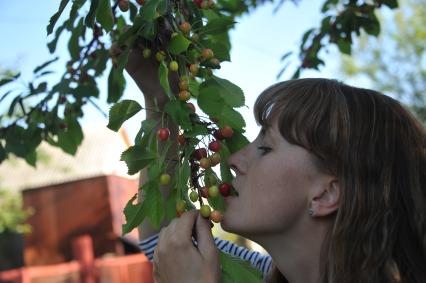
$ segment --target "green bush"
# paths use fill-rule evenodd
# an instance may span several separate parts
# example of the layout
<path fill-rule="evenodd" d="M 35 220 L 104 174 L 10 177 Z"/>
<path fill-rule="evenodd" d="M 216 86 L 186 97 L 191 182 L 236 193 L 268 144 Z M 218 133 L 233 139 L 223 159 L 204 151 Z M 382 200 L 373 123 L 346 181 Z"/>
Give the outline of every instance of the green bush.
<path fill-rule="evenodd" d="M 16 193 L 0 188 L 0 233 L 31 233 L 31 227 L 29 224 L 25 223 L 29 216 L 33 214 L 34 210 L 31 208 L 23 209 L 22 202 L 22 198 L 20 194 Z"/>

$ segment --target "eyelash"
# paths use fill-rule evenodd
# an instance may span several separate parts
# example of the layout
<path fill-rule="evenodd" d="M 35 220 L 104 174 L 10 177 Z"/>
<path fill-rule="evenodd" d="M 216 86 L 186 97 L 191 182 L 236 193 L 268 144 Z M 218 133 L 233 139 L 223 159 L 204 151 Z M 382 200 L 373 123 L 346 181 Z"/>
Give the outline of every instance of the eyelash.
<path fill-rule="evenodd" d="M 264 151 L 260 154 L 262 155 L 266 155 L 269 151 L 273 150 L 271 148 L 263 146 L 259 146 L 258 149 Z"/>

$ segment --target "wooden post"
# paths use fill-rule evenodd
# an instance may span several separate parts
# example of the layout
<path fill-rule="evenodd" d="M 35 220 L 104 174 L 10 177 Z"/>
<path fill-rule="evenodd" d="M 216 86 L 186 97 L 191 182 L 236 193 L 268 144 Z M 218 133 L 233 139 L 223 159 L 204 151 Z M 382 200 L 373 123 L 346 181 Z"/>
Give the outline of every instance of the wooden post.
<path fill-rule="evenodd" d="M 72 241 L 72 249 L 74 258 L 79 262 L 80 266 L 80 277 L 82 283 L 95 283 L 97 282 L 96 278 L 95 261 L 93 249 L 93 243 L 92 238 L 88 235 L 84 235 L 76 238 Z"/>

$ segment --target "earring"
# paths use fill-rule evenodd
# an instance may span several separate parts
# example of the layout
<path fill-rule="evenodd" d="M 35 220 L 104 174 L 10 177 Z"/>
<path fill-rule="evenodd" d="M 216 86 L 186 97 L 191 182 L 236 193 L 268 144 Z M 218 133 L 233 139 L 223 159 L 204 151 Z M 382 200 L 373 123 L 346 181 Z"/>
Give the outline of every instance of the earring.
<path fill-rule="evenodd" d="M 308 210 L 308 214 L 311 216 L 313 216 L 314 212 L 312 208 L 309 208 Z"/>

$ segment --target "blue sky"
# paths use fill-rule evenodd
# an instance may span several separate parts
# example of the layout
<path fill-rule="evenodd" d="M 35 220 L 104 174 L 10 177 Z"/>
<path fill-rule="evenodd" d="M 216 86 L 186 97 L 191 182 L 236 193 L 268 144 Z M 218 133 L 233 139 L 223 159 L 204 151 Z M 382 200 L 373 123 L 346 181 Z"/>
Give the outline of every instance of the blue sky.
<path fill-rule="evenodd" d="M 258 128 L 253 119 L 252 107 L 256 98 L 260 92 L 270 85 L 276 82 L 276 76 L 281 68 L 280 57 L 286 52 L 292 50 L 297 51 L 299 40 L 304 31 L 319 24 L 321 19 L 319 12 L 321 1 L 301 1 L 297 6 L 288 1 L 275 13 L 273 12 L 275 5 L 267 4 L 240 18 L 231 33 L 232 48 L 231 53 L 231 62 L 222 63 L 222 68 L 215 75 L 227 79 L 241 87 L 245 94 L 247 107 L 239 108 L 247 123 L 247 136 L 251 141 L 257 134 Z M 18 70 L 22 72 L 23 82 L 31 80 L 32 76 L 32 70 L 38 65 L 52 57 L 49 53 L 46 44 L 48 40 L 46 33 L 46 26 L 50 17 L 57 9 L 60 1 L 38 1 L 22 0 L 20 1 L 0 1 L 0 37 L 3 42 L 0 46 L 0 67 Z M 319 72 L 305 72 L 303 77 L 330 77 L 339 78 L 337 69 L 338 55 L 332 47 L 325 58 L 328 65 Z M 83 126 L 106 125 L 108 121 L 91 105 L 85 107 L 85 117 L 82 121 Z M 64 63 L 69 57 L 66 42 L 68 35 L 63 35 L 58 45 L 57 54 L 62 59 L 51 68 L 62 75 Z M 144 118 L 144 114 L 140 113 L 124 124 L 131 138 L 135 135 L 139 128 L 140 122 Z M 143 96 L 129 78 L 124 97 L 130 99 L 134 99 L 143 104 Z M 101 95 L 101 102 L 106 96 L 106 78 L 99 80 Z M 108 112 L 109 106 L 105 103 L 99 102 L 103 111 Z M 289 71 L 281 80 L 288 78 L 293 72 Z M 5 105 L 0 105 L 0 111 L 4 111 Z M 68 14 L 67 10 L 63 15 L 62 19 Z M 56 83 L 56 79 L 52 78 L 51 82 Z"/>

